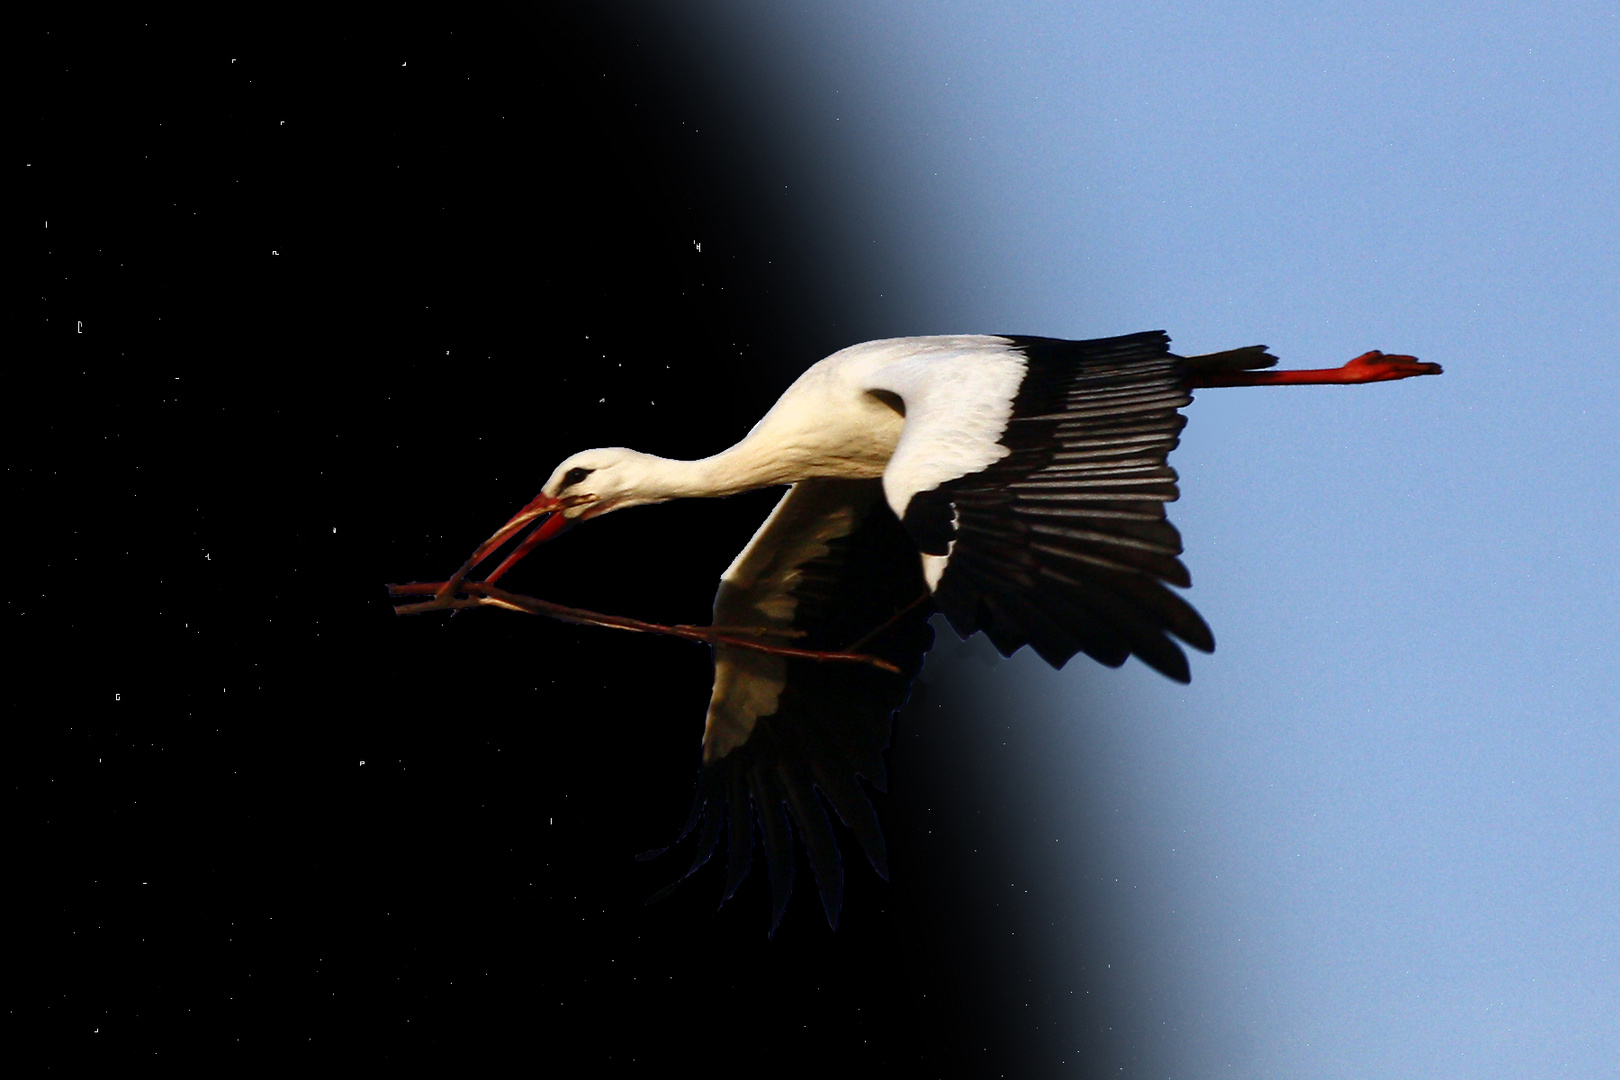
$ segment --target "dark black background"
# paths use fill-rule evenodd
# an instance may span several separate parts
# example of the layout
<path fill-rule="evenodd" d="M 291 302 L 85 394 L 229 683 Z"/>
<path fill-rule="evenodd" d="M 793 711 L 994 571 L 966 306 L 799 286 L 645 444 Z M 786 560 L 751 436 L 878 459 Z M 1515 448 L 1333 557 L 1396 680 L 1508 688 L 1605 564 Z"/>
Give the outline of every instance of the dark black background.
<path fill-rule="evenodd" d="M 537 8 L 454 7 L 68 19 L 29 29 L 24 141 L 26 300 L 19 353 L 8 366 L 13 672 L 8 679 L 16 894 L 25 900 L 8 1014 L 62 1073 L 99 1058 L 233 1066 L 352 1058 L 381 1065 L 527 1063 L 540 1072 L 633 1072 L 702 1063 L 772 1072 L 947 1076 L 1131 1074 L 1101 982 L 1068 969 L 1060 986 L 1097 988 L 1093 1015 L 1059 1000 L 1040 926 L 1088 913 L 1019 911 L 1000 891 L 1013 817 L 981 744 L 985 725 L 1018 739 L 1017 718 L 979 715 L 946 687 L 969 650 L 951 642 L 900 720 L 884 814 L 895 882 L 880 883 L 848 842 L 844 925 L 830 933 L 801 864 L 799 889 L 773 941 L 762 873 L 719 913 L 716 866 L 651 908 L 642 900 L 685 868 L 681 851 L 649 864 L 631 856 L 671 840 L 690 802 L 710 670 L 702 647 L 497 613 L 396 619 L 382 584 L 443 576 L 536 490 L 557 460 L 584 446 L 626 444 L 671 456 L 704 456 L 740 437 L 799 369 L 847 341 L 800 240 L 816 223 L 791 220 L 714 97 L 684 75 L 627 7 L 563 16 Z M 778 496 L 764 492 L 729 500 L 646 508 L 573 532 L 510 576 L 518 591 L 654 620 L 704 622 L 717 577 Z"/>

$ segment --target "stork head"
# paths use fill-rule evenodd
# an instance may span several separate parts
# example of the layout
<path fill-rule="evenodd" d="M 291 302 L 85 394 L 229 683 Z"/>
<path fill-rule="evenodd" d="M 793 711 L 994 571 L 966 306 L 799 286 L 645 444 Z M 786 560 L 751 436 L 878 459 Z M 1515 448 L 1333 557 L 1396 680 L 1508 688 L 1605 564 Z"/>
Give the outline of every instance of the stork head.
<path fill-rule="evenodd" d="M 571 521 L 587 520 L 620 508 L 661 501 L 665 498 L 654 481 L 656 472 L 663 459 L 621 447 L 590 449 L 573 455 L 557 466 L 544 486 L 538 499 L 554 499 L 560 504 L 562 515 Z"/>
<path fill-rule="evenodd" d="M 536 546 L 561 534 L 576 523 L 623 507 L 663 501 L 653 480 L 661 459 L 622 447 L 591 449 L 573 455 L 557 466 L 539 494 L 476 550 L 462 573 L 469 571 L 507 540 L 539 518 L 541 522 L 485 580 L 491 584 Z"/>

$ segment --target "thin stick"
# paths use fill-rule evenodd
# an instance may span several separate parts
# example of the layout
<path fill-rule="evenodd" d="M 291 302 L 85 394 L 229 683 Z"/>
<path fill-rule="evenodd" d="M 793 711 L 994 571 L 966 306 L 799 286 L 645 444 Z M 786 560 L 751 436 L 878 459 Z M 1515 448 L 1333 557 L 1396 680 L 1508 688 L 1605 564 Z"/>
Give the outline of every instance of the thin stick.
<path fill-rule="evenodd" d="M 819 661 L 863 663 L 896 674 L 900 673 L 897 666 L 873 655 L 851 652 L 809 650 L 765 643 L 739 636 L 739 628 L 702 627 L 683 624 L 667 625 L 569 607 L 527 596 L 510 593 L 484 582 L 462 581 L 454 587 L 466 597 L 444 592 L 447 582 L 391 584 L 387 587 L 391 596 L 433 596 L 425 602 L 396 606 L 396 614 L 404 615 L 478 607 L 491 607 L 548 617 L 576 625 L 588 625 L 702 641 L 714 645 L 724 645 L 787 657 Z M 747 627 L 747 633 L 774 633 Z"/>
<path fill-rule="evenodd" d="M 901 617 L 932 597 L 932 592 L 925 590 L 921 595 L 896 612 L 884 622 L 852 643 L 847 647 L 852 651 L 861 647 L 895 624 Z"/>

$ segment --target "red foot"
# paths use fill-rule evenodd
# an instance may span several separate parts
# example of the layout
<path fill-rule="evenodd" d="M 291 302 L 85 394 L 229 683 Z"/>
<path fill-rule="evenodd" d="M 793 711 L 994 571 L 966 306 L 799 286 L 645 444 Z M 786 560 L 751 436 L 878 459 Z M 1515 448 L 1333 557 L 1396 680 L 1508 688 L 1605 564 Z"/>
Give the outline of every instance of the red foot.
<path fill-rule="evenodd" d="M 1419 361 L 1415 357 L 1406 355 L 1386 355 L 1376 349 L 1347 362 L 1339 371 L 1347 373 L 1342 382 L 1369 382 L 1394 380 L 1423 375 L 1439 375 L 1443 370 L 1439 364 Z"/>
<path fill-rule="evenodd" d="M 1422 375 L 1439 375 L 1443 370 L 1439 364 L 1418 361 L 1415 357 L 1403 355 L 1386 355 L 1376 349 L 1357 357 L 1339 368 L 1284 371 L 1221 371 L 1196 373 L 1187 380 L 1189 388 L 1240 386 L 1350 384 L 1397 380 Z"/>

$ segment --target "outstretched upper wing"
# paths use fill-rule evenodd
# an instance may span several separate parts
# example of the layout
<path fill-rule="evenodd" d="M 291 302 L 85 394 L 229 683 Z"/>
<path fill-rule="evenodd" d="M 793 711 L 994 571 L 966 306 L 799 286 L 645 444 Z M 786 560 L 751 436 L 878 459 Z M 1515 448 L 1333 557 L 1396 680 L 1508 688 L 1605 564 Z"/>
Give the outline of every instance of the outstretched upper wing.
<path fill-rule="evenodd" d="M 1172 679 L 1189 680 L 1186 658 L 1169 634 L 1207 652 L 1214 637 L 1196 611 L 1163 584 L 1189 585 L 1179 533 L 1165 518 L 1164 503 L 1177 499 L 1176 474 L 1165 461 L 1186 421 L 1177 410 L 1192 400 L 1185 385 L 1189 361 L 1169 353 L 1166 334 L 1153 332 L 1087 342 L 1017 336 L 985 339 L 975 355 L 949 358 L 922 356 L 889 364 L 870 377 L 867 389 L 899 395 L 906 408 L 905 428 L 883 479 L 888 501 L 924 554 L 925 571 L 939 609 L 963 637 L 982 629 L 1005 655 L 1027 643 L 1056 667 L 1081 651 L 1112 667 L 1134 654 Z M 1241 350 L 1208 358 L 1209 363 L 1251 367 L 1274 361 L 1261 350 Z"/>
<path fill-rule="evenodd" d="M 723 897 L 729 899 L 749 871 L 755 814 L 760 820 L 773 896 L 772 931 L 780 919 L 791 889 L 793 858 L 789 821 L 796 825 L 810 857 L 829 922 L 836 926 L 841 903 L 842 868 L 829 821 L 815 793 L 818 789 L 857 838 L 878 873 L 887 876 L 885 847 L 875 812 L 857 777 L 886 790 L 883 752 L 889 745 L 893 713 L 902 706 L 932 639 L 929 602 L 914 544 L 883 501 L 879 481 L 816 479 L 794 485 L 722 578 L 714 608 L 714 626 L 757 634 L 761 641 L 819 651 L 857 651 L 882 658 L 900 668 L 898 675 L 864 664 L 783 657 L 724 645 L 714 648 L 715 680 L 705 731 L 697 796 L 681 837 L 703 824 L 690 874 L 709 859 L 729 821 L 729 873 Z"/>

